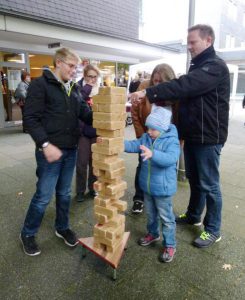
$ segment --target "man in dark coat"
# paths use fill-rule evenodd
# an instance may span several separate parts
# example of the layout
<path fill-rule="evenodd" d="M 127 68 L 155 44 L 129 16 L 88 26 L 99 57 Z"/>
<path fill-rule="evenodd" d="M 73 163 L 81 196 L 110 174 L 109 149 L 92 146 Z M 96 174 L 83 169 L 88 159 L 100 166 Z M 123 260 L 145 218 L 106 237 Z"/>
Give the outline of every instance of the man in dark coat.
<path fill-rule="evenodd" d="M 188 74 L 184 75 L 177 79 L 148 88 L 144 91 L 134 93 L 130 96 L 133 102 L 137 102 L 146 95 L 151 103 L 167 100 L 175 101 L 180 99 L 179 114 L 179 138 L 184 140 L 184 150 L 186 170 L 186 175 L 189 181 L 190 189 L 190 195 L 189 204 L 186 212 L 175 219 L 178 224 L 184 224 L 201 225 L 201 216 L 206 204 L 206 214 L 204 220 L 204 230 L 198 238 L 193 241 L 194 246 L 201 248 L 209 247 L 214 243 L 220 241 L 221 237 L 220 231 L 221 223 L 222 197 L 220 187 L 219 165 L 221 150 L 227 138 L 228 132 L 230 86 L 229 71 L 224 61 L 219 58 L 216 54 L 213 45 L 215 37 L 213 29 L 209 26 L 200 24 L 189 28 L 188 32 L 187 45 L 191 55 L 192 59 Z"/>
<path fill-rule="evenodd" d="M 56 51 L 54 58 L 54 73 L 50 70 L 44 70 L 43 75 L 32 82 L 29 87 L 26 100 L 24 114 L 24 125 L 33 139 L 36 145 L 36 155 L 37 167 L 36 174 L 38 178 L 36 191 L 31 201 L 20 236 L 24 251 L 27 255 L 34 256 L 40 254 L 41 252 L 35 240 L 35 237 L 41 224 L 46 208 L 50 201 L 55 190 L 56 198 L 56 208 L 55 231 L 56 236 L 64 240 L 67 245 L 71 247 L 75 246 L 78 242 L 75 233 L 69 228 L 69 213 L 71 185 L 76 159 L 76 155 L 79 132 L 79 119 L 92 125 L 92 113 L 85 102 L 83 101 L 77 85 L 71 81 L 75 74 L 77 66 L 80 60 L 76 53 L 67 48 L 63 48 Z"/>

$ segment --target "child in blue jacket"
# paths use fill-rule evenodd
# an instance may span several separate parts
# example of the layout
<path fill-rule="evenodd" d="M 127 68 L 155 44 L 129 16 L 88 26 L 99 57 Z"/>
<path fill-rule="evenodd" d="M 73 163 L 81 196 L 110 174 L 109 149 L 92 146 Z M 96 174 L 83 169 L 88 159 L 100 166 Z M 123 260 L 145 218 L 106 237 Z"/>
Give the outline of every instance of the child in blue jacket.
<path fill-rule="evenodd" d="M 132 141 L 125 141 L 125 152 L 136 153 L 141 153 L 142 161 L 141 169 L 139 179 L 140 186 L 144 193 L 144 200 L 147 216 L 147 234 L 138 241 L 139 245 L 143 246 L 147 246 L 156 241 L 160 240 L 159 225 L 159 218 L 162 224 L 163 246 L 163 250 L 159 257 L 162 262 L 172 262 L 176 249 L 175 233 L 176 229 L 175 218 L 172 206 L 172 197 L 175 193 L 177 189 L 177 163 L 180 152 L 180 147 L 176 127 L 171 122 L 172 113 L 169 109 L 158 106 L 154 106 L 151 113 L 147 118 L 145 124 L 148 129 L 147 133 L 143 134 L 140 138 Z"/>

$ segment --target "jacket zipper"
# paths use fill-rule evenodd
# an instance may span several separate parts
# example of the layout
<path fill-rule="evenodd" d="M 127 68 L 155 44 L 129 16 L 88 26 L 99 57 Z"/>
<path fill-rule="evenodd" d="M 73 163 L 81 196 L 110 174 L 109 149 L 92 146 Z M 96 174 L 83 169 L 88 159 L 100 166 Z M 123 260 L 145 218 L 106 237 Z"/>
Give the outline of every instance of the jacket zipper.
<path fill-rule="evenodd" d="M 148 169 L 147 184 L 147 188 L 149 196 L 151 194 L 150 191 L 150 180 L 151 174 L 150 176 L 151 170 L 151 162 L 149 158 L 148 161 Z M 160 134 L 151 145 L 150 150 L 151 148 L 152 153 L 153 151 L 154 145 L 159 137 L 163 134 L 161 132 Z"/>

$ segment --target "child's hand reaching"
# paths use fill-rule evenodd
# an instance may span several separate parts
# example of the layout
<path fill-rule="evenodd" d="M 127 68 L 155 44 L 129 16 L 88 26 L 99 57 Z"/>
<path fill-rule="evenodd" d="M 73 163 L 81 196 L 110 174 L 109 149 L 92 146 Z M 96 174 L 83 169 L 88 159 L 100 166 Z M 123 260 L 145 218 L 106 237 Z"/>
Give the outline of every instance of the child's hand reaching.
<path fill-rule="evenodd" d="M 143 152 L 141 154 L 142 158 L 143 156 L 143 161 L 144 161 L 151 158 L 152 156 L 152 151 L 148 148 L 143 145 L 141 145 L 140 148 Z"/>

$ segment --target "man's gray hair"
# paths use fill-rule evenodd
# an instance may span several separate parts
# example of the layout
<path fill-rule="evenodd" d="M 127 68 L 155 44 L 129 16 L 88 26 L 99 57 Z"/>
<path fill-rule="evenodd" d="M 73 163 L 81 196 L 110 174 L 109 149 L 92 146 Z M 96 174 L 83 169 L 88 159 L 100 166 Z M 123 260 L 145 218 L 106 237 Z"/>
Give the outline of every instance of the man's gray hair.
<path fill-rule="evenodd" d="M 212 44 L 214 44 L 215 38 L 215 34 L 213 29 L 210 25 L 202 24 L 198 24 L 193 26 L 188 29 L 188 33 L 193 31 L 198 30 L 199 32 L 200 37 L 203 39 L 209 36 L 210 36 L 212 40 Z"/>

